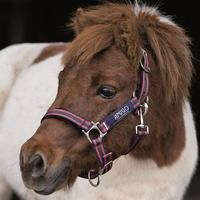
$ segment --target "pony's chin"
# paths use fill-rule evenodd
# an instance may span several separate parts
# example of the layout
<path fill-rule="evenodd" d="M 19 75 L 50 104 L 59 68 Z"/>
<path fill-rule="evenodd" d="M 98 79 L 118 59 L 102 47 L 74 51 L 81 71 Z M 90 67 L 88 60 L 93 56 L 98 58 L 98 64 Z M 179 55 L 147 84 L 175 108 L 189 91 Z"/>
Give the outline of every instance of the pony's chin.
<path fill-rule="evenodd" d="M 35 190 L 33 191 L 41 195 L 49 195 L 53 193 L 55 191 L 50 191 L 46 190 L 48 191 L 44 190 L 40 191 Z"/>
<path fill-rule="evenodd" d="M 53 184 L 49 185 L 46 187 L 40 190 L 41 189 L 33 189 L 34 191 L 35 192 L 41 195 L 49 195 L 59 190 L 64 187 L 66 180 L 62 179 L 64 180 L 58 181 L 57 181 Z"/>

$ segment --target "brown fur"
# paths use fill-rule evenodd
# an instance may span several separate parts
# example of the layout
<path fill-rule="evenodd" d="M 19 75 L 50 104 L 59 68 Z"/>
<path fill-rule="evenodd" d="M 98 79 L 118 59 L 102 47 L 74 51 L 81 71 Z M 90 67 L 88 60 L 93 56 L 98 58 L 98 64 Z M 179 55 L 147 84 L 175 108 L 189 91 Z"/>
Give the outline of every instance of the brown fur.
<path fill-rule="evenodd" d="M 51 44 L 47 47 L 44 48 L 38 57 L 34 60 L 33 64 L 37 64 L 49 58 L 50 57 L 54 56 L 60 53 L 65 51 L 66 49 L 66 44 L 60 43 L 54 43 L 56 44 Z"/>
<path fill-rule="evenodd" d="M 130 154 L 140 159 L 153 159 L 159 167 L 170 165 L 178 159 L 185 145 L 185 134 L 182 109 L 184 103 L 184 99 L 188 96 L 192 73 L 191 55 L 189 48 L 189 40 L 182 29 L 175 25 L 166 24 L 159 21 L 159 13 L 152 14 L 140 11 L 137 15 L 132 8 L 122 4 L 113 4 L 110 3 L 84 10 L 78 10 L 72 21 L 72 26 L 77 36 L 66 51 L 62 61 L 66 67 L 60 74 L 59 79 L 58 95 L 50 108 L 61 107 L 68 109 L 89 120 L 98 121 L 118 107 L 128 99 L 130 99 L 133 91 L 136 87 L 139 62 L 141 58 L 141 48 L 146 49 L 149 55 L 151 72 L 150 76 L 149 111 L 145 119 L 150 127 L 150 135 Z M 72 170 L 67 181 L 68 185 L 72 184 L 76 177 L 82 172 L 98 166 L 94 151 L 85 136 L 81 135 L 80 130 L 71 125 L 57 120 L 51 119 L 43 122 L 32 139 L 23 145 L 22 152 L 26 152 L 26 157 L 30 157 L 30 153 L 36 152 L 40 149 L 46 157 L 50 168 L 57 166 L 66 158 L 70 160 Z M 106 147 L 113 151 L 116 157 L 122 155 L 128 148 L 138 120 L 135 116 L 130 115 L 113 128 L 104 140 Z M 115 98 L 110 100 L 103 99 L 96 94 L 96 89 L 102 84 L 111 85 L 116 88 L 118 92 Z M 59 155 L 59 159 L 54 159 Z M 28 174 L 25 178 L 29 179 Z"/>

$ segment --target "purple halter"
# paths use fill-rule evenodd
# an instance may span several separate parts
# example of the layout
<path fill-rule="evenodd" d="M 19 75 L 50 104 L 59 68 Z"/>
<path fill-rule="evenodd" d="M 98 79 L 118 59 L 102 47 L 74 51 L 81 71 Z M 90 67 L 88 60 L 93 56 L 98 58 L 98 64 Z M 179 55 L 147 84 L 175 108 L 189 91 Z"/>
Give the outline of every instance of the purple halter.
<path fill-rule="evenodd" d="M 87 137 L 88 141 L 92 144 L 96 153 L 97 159 L 99 162 L 99 169 L 92 169 L 89 171 L 87 176 L 83 175 L 81 176 L 89 179 L 91 185 L 98 186 L 100 181 L 99 176 L 107 172 L 112 168 L 113 158 L 113 153 L 105 149 L 103 142 L 104 135 L 105 137 L 108 131 L 114 126 L 118 123 L 130 113 L 134 113 L 136 115 L 140 116 L 140 124 L 136 126 L 136 133 L 133 138 L 132 143 L 129 149 L 125 154 L 126 154 L 136 147 L 136 146 L 141 140 L 145 135 L 149 134 L 149 128 L 146 124 L 145 126 L 143 121 L 143 117 L 148 107 L 147 103 L 148 98 L 149 84 L 149 75 L 150 71 L 148 59 L 148 56 L 145 50 L 141 50 L 143 51 L 143 56 L 140 62 L 140 67 L 139 72 L 138 83 L 136 91 L 132 98 L 117 109 L 114 112 L 107 116 L 102 120 L 98 122 L 89 121 L 77 115 L 72 112 L 62 108 L 57 108 L 48 110 L 48 111 L 42 119 L 42 121 L 49 118 L 53 118 L 62 119 L 67 122 L 69 121 L 77 126 L 81 129 L 83 134 Z M 93 131 L 98 132 L 98 135 L 94 140 L 91 136 Z M 97 177 L 98 179 L 96 185 L 91 180 Z"/>

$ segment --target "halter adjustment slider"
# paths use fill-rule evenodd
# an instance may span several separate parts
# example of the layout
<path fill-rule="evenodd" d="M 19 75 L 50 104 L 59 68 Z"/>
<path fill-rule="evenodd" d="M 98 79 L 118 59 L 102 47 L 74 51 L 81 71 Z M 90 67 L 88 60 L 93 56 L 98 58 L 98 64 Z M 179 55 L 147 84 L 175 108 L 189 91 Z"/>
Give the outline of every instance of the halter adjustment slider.
<path fill-rule="evenodd" d="M 99 176 L 103 175 L 104 171 L 106 168 L 108 166 L 113 164 L 113 160 L 110 161 L 106 164 L 105 164 L 103 168 L 99 170 L 98 175 L 99 173 Z"/>

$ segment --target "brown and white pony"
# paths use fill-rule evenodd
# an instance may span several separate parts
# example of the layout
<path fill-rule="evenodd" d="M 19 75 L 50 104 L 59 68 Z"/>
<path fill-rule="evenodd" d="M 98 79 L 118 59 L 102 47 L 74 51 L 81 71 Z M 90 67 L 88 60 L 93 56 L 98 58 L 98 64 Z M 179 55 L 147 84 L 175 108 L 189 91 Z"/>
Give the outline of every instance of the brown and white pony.
<path fill-rule="evenodd" d="M 9 188 L 13 189 L 24 199 L 67 199 L 72 200 L 81 199 L 148 200 L 181 200 L 191 179 L 197 160 L 197 147 L 196 134 L 188 97 L 192 74 L 191 54 L 189 48 L 190 41 L 181 28 L 168 18 L 161 15 L 155 8 L 145 6 L 107 3 L 102 5 L 78 10 L 72 20 L 71 26 L 77 35 L 70 44 L 26 44 L 9 47 L 0 52 L 0 106 L 1 110 L 0 121 L 0 182 L 0 198 L 6 200 L 9 195 Z M 128 115 L 109 131 L 103 139 L 103 145 L 115 155 L 112 169 L 101 177 L 101 184 L 96 188 L 92 187 L 87 180 L 79 177 L 84 173 L 99 167 L 94 148 L 79 128 L 72 123 L 55 118 L 51 118 L 40 121 L 48 109 L 60 108 L 69 110 L 86 119 L 97 122 L 118 108 L 125 102 L 130 99 L 137 88 L 142 54 L 141 48 L 147 52 L 151 72 L 149 74 L 149 111 L 144 117 L 145 123 L 149 125 L 150 132 L 128 155 L 122 155 L 129 149 L 129 145 L 134 142 L 135 128 L 139 121 L 139 116 L 132 114 Z M 20 148 L 23 143 L 20 158 L 21 171 L 25 187 L 22 181 L 18 164 Z M 30 190 L 43 194 L 49 194 L 49 196 L 41 196 Z M 61 191 L 64 188 L 68 190 Z"/>

